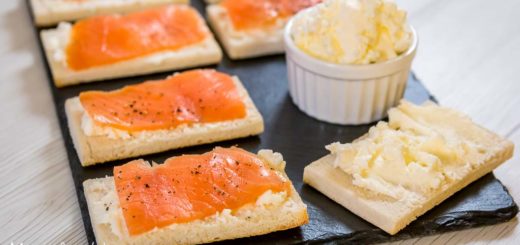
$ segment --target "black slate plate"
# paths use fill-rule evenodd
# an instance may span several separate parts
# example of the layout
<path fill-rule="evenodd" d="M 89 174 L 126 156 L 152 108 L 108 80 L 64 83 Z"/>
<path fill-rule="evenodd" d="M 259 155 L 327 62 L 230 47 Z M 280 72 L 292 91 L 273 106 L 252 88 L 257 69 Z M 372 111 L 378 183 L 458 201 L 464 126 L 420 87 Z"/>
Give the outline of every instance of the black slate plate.
<path fill-rule="evenodd" d="M 504 222 L 514 217 L 519 210 L 504 186 L 491 173 L 466 188 L 418 219 L 403 231 L 394 236 L 389 235 L 358 217 L 310 187 L 302 184 L 303 168 L 309 163 L 328 153 L 323 146 L 335 141 L 349 142 L 365 133 L 371 125 L 357 126 L 342 126 L 323 123 L 306 116 L 292 103 L 287 90 L 286 70 L 284 57 L 280 55 L 235 62 L 226 59 L 219 65 L 211 68 L 239 76 L 250 93 L 258 108 L 264 117 L 266 131 L 258 137 L 253 137 L 171 151 L 143 157 L 147 160 L 161 162 L 168 157 L 181 154 L 206 152 L 217 146 L 238 146 L 254 152 L 260 149 L 273 149 L 283 154 L 287 164 L 287 173 L 308 207 L 310 223 L 302 227 L 261 236 L 224 242 L 223 243 L 249 244 L 326 243 L 371 243 L 403 239 Z M 53 85 L 49 69 L 42 52 L 42 61 L 46 64 L 48 79 L 54 99 L 82 214 L 87 237 L 90 243 L 95 241 L 82 185 L 83 180 L 111 175 L 113 166 L 123 164 L 129 160 L 124 160 L 87 168 L 81 167 L 69 134 L 64 108 L 65 100 L 87 90 L 110 90 L 147 80 L 164 78 L 172 72 L 153 75 L 107 81 L 58 89 Z M 433 98 L 418 80 L 411 74 L 405 94 L 407 99 L 417 103 Z M 199 10 L 203 9 L 203 1 L 192 1 Z"/>

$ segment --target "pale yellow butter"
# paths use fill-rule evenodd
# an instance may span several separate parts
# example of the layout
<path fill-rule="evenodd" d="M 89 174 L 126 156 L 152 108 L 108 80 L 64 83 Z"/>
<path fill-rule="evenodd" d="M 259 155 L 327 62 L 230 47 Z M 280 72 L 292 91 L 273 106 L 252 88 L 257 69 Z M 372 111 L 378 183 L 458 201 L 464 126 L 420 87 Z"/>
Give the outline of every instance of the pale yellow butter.
<path fill-rule="evenodd" d="M 297 47 L 310 55 L 326 61 L 341 64 L 366 64 L 380 62 L 391 59 L 406 51 L 412 44 L 413 36 L 406 19 L 406 12 L 398 8 L 394 2 L 389 0 L 327 0 L 322 3 L 295 17 L 292 32 L 292 37 Z"/>
<path fill-rule="evenodd" d="M 491 146 L 484 145 L 485 140 L 475 138 L 474 134 L 466 133 L 462 130 L 455 131 L 453 125 L 467 125 L 469 118 L 450 109 L 431 104 L 419 106 L 403 101 L 400 106 L 389 111 L 389 123 L 381 122 L 371 128 L 367 135 L 358 140 L 348 144 L 334 143 L 326 147 L 335 157 L 334 166 L 352 176 L 353 184 L 369 191 L 399 199 L 404 198 L 411 193 L 427 196 L 448 183 L 459 180 L 473 168 L 486 153 L 486 148 Z"/>

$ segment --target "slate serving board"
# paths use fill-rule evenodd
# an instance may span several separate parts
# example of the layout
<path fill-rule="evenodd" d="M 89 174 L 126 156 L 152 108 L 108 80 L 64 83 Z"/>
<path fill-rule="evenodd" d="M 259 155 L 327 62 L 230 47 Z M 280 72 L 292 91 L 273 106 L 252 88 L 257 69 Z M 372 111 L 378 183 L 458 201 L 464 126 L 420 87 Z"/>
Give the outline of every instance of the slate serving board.
<path fill-rule="evenodd" d="M 259 136 L 181 149 L 142 157 L 160 163 L 167 158 L 175 155 L 206 152 L 217 146 L 238 146 L 254 152 L 260 149 L 272 149 L 282 153 L 287 163 L 286 171 L 308 208 L 310 223 L 302 227 L 251 238 L 239 239 L 221 243 L 252 244 L 337 243 L 373 243 L 403 239 L 504 222 L 516 216 L 519 209 L 505 187 L 491 173 L 483 177 L 421 217 L 397 235 L 391 236 L 348 211 L 309 186 L 302 184 L 303 168 L 311 162 L 327 154 L 324 146 L 334 141 L 349 142 L 367 132 L 371 125 L 355 126 L 341 126 L 321 122 L 304 115 L 292 102 L 287 89 L 286 67 L 284 55 L 280 55 L 239 61 L 230 61 L 226 57 L 220 65 L 211 67 L 240 77 L 264 118 L 266 131 Z M 53 84 L 50 71 L 44 56 L 40 41 L 41 56 L 47 70 L 47 81 L 50 85 L 70 165 L 88 240 L 91 244 L 95 241 L 82 185 L 83 180 L 111 175 L 113 166 L 123 164 L 129 160 L 124 160 L 87 168 L 82 168 L 76 153 L 68 129 L 64 107 L 65 100 L 87 90 L 112 90 L 147 80 L 164 78 L 173 72 L 130 78 L 113 80 L 58 89 Z M 429 99 L 435 100 L 418 80 L 411 73 L 404 97 L 413 102 L 419 103 Z M 191 1 L 203 13 L 204 4 L 200 1 Z M 34 27 L 39 42 L 39 29 Z M 29 9 L 31 4 L 27 1 Z"/>

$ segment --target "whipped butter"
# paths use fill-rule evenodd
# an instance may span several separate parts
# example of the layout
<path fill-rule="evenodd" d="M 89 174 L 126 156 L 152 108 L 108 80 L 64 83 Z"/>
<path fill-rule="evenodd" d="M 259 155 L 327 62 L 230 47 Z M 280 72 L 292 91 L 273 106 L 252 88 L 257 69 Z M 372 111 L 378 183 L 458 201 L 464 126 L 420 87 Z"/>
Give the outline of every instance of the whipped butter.
<path fill-rule="evenodd" d="M 381 62 L 394 58 L 408 50 L 413 40 L 413 34 L 407 22 L 407 13 L 399 8 L 392 0 L 327 0 L 309 9 L 295 17 L 292 32 L 292 37 L 297 47 L 309 55 L 329 62 L 341 64 L 365 64 Z"/>
<path fill-rule="evenodd" d="M 461 179 L 480 164 L 479 159 L 483 159 L 487 151 L 493 145 L 485 145 L 483 138 L 491 135 L 477 135 L 469 133 L 475 131 L 467 127 L 479 127 L 469 123 L 470 119 L 455 111 L 432 104 L 417 106 L 403 100 L 400 106 L 389 111 L 389 123 L 381 122 L 371 128 L 367 135 L 349 144 L 334 143 L 326 147 L 335 157 L 333 165 L 351 176 L 353 184 L 369 191 L 399 199 L 404 198 L 411 193 L 426 197 L 438 190 L 444 185 Z"/>
<path fill-rule="evenodd" d="M 132 135 L 130 132 L 107 126 L 98 125 L 87 112 L 83 112 L 81 119 L 81 126 L 83 133 L 87 136 L 106 136 L 112 139 L 128 139 L 132 137 Z"/>

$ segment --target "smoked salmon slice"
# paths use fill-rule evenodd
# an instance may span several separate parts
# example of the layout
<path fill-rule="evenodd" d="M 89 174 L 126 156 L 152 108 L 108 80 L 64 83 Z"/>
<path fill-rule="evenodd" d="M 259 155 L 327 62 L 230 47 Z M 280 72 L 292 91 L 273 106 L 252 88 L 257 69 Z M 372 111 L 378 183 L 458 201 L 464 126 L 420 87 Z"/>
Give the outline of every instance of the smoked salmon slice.
<path fill-rule="evenodd" d="M 209 69 L 203 69 L 183 72 L 172 76 L 164 80 L 146 82 L 136 85 L 127 86 L 119 90 L 109 92 L 97 91 L 84 92 L 80 94 L 79 99 L 88 116 L 98 125 L 111 127 L 127 131 L 138 131 L 147 130 L 170 129 L 182 124 L 219 122 L 244 118 L 247 114 L 246 106 L 231 76 Z"/>
<path fill-rule="evenodd" d="M 169 5 L 162 7 L 129 14 L 124 16 L 116 15 L 98 16 L 79 21 L 72 27 L 69 43 L 66 49 L 67 65 L 71 70 L 81 70 L 111 64 L 162 51 L 172 51 L 204 41 L 209 35 L 204 22 L 196 10 L 191 7 L 183 5 Z"/>
<path fill-rule="evenodd" d="M 301 10 L 320 3 L 323 0 L 225 0 L 220 3 L 226 10 L 235 29 L 239 30 L 243 30 L 261 28 L 265 28 L 273 25 L 280 19 L 284 19 L 292 16 Z"/>
<path fill-rule="evenodd" d="M 205 218 L 225 209 L 235 210 L 247 204 L 254 203 L 264 193 L 269 190 L 275 193 L 286 191 L 290 196 L 291 184 L 285 177 L 281 176 L 255 155 L 239 148 L 217 148 L 212 151 L 201 155 L 186 155 L 169 158 L 162 164 L 151 167 L 143 160 L 137 160 L 114 168 L 115 185 L 125 221 L 130 235 L 138 235 L 153 229 L 167 226 L 176 223 L 183 223 Z"/>

